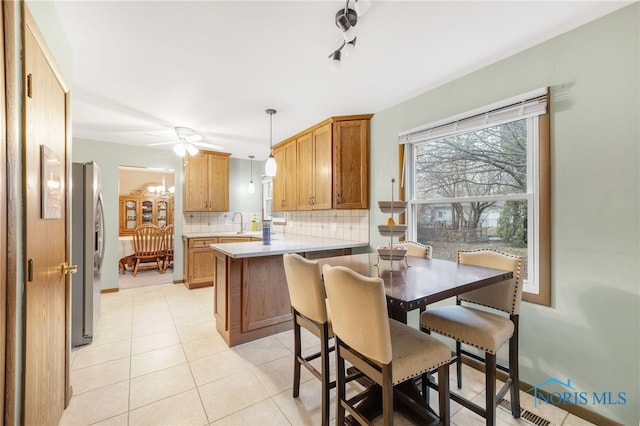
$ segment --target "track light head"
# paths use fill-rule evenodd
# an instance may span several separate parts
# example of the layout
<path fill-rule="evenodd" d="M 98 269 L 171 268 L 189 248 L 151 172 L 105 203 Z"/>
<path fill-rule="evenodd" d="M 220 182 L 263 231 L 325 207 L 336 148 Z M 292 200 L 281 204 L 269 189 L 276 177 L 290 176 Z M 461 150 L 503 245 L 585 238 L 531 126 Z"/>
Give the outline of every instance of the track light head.
<path fill-rule="evenodd" d="M 335 16 L 335 21 L 336 25 L 343 33 L 343 37 L 346 42 L 350 42 L 356 37 L 355 32 L 355 26 L 357 23 L 357 18 L 358 16 L 355 10 L 348 8 L 338 10 Z"/>

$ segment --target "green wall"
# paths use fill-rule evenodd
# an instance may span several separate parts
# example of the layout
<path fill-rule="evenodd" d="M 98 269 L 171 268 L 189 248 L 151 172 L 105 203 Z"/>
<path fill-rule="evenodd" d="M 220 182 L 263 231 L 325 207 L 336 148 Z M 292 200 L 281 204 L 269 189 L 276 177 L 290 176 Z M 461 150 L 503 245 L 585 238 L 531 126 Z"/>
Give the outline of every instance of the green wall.
<path fill-rule="evenodd" d="M 576 389 L 588 392 L 626 392 L 627 404 L 609 405 L 588 403 L 583 407 L 627 425 L 639 424 L 640 398 L 640 231 L 639 123 L 640 115 L 640 6 L 636 3 L 612 14 L 516 55 L 380 112 L 373 117 L 371 135 L 372 171 L 372 200 L 387 199 L 390 195 L 390 178 L 398 176 L 397 155 L 397 136 L 399 132 L 544 86 L 551 86 L 552 250 L 552 307 L 524 303 L 520 317 L 520 364 L 522 381 L 535 385 L 553 377 L 565 381 L 569 378 Z M 373 225 L 384 222 L 384 215 L 372 209 L 371 246 L 384 243 Z M 564 389 L 544 386 L 545 391 L 556 392 Z"/>
<path fill-rule="evenodd" d="M 102 192 L 105 209 L 105 254 L 102 278 L 103 288 L 118 288 L 118 235 L 119 219 L 118 215 L 119 203 L 118 176 L 119 166 L 151 167 L 174 171 L 175 182 L 174 213 L 175 232 L 177 242 L 175 247 L 173 279 L 177 281 L 183 279 L 183 249 L 180 237 L 182 233 L 183 215 L 183 184 L 184 180 L 182 158 L 178 157 L 170 150 L 151 149 L 146 147 L 101 142 L 74 138 L 72 146 L 72 162 L 94 161 L 102 168 Z M 260 186 L 256 185 L 256 194 L 247 194 L 250 171 L 250 161 L 231 158 L 229 183 L 230 191 L 230 211 L 261 212 L 261 197 Z M 256 173 L 261 173 L 264 167 L 263 162 L 254 161 L 254 182 L 256 182 Z M 257 176 L 257 183 L 261 179 Z"/>
<path fill-rule="evenodd" d="M 119 166 L 151 167 L 174 171 L 175 181 L 174 211 L 178 213 L 182 212 L 182 159 L 178 157 L 170 150 L 151 149 L 143 147 L 86 140 L 74 138 L 72 145 L 72 162 L 86 162 L 93 161 L 100 166 L 102 173 L 102 193 L 104 206 L 105 228 L 105 251 L 102 274 L 102 285 L 105 289 L 118 287 L 118 265 L 119 229 Z M 173 270 L 174 280 L 181 280 L 183 268 L 182 244 L 176 244 L 174 251 L 174 266 Z M 182 232 L 182 214 L 174 214 L 175 235 L 179 237 Z"/>

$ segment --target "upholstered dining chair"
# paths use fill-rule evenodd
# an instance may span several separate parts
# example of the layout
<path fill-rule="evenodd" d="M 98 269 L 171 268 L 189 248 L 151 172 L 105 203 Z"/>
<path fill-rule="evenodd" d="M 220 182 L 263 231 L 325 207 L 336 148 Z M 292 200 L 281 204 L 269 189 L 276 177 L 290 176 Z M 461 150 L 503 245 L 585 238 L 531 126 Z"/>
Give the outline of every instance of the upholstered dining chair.
<path fill-rule="evenodd" d="M 485 409 L 453 393 L 450 398 L 484 417 L 487 425 L 496 425 L 496 407 L 509 389 L 511 397 L 511 411 L 514 418 L 520 417 L 518 354 L 518 332 L 519 312 L 522 295 L 522 257 L 490 249 L 458 251 L 458 263 L 511 271 L 514 277 L 506 283 L 500 283 L 459 295 L 455 305 L 428 309 L 421 314 L 421 326 L 424 331 L 434 332 L 454 339 L 456 343 L 457 387 L 462 388 L 462 355 L 468 356 L 485 363 L 486 399 Z M 509 351 L 508 366 L 497 366 L 496 353 L 509 340 Z M 496 371 L 497 367 L 509 373 L 509 378 L 496 395 Z M 462 349 L 462 344 L 471 346 L 486 353 L 483 358 Z M 489 309 L 479 309 L 472 305 L 479 305 Z"/>
<path fill-rule="evenodd" d="M 337 367 L 337 410 L 336 425 L 344 425 L 346 411 L 361 424 L 372 424 L 358 409 L 357 404 L 374 391 L 373 385 L 353 397 L 347 397 L 345 382 L 345 360 L 350 363 L 382 388 L 382 412 L 384 425 L 392 425 L 394 409 L 394 386 L 420 376 L 426 380 L 426 372 L 437 369 L 439 384 L 439 425 L 448 425 L 450 416 L 449 389 L 449 368 L 451 352 L 448 346 L 434 338 L 412 327 L 388 317 L 383 279 L 365 277 L 346 267 L 325 265 L 323 269 L 324 280 L 335 336 Z"/>
<path fill-rule="evenodd" d="M 283 259 L 285 272 L 293 314 L 294 348 L 294 370 L 293 397 L 299 397 L 301 365 L 309 370 L 322 384 L 322 425 L 329 425 L 330 389 L 335 387 L 335 381 L 330 382 L 329 354 L 333 349 L 330 345 L 330 340 L 334 337 L 326 304 L 325 290 L 319 265 L 317 261 L 308 260 L 297 254 L 284 254 Z M 307 330 L 320 339 L 320 351 L 303 357 L 302 350 L 301 327 Z M 320 357 L 320 369 L 315 368 L 310 362 Z"/>
<path fill-rule="evenodd" d="M 168 267 L 173 267 L 174 245 L 174 225 L 170 224 L 165 227 L 163 236 L 164 238 L 163 252 L 164 254 L 162 265 L 162 270 L 166 271 Z"/>
<path fill-rule="evenodd" d="M 397 242 L 396 246 L 403 247 L 407 249 L 407 255 L 414 257 L 431 258 L 432 256 L 433 249 L 431 245 L 427 245 L 414 241 L 408 240 Z"/>
<path fill-rule="evenodd" d="M 136 276 L 141 263 L 155 262 L 159 271 L 163 274 L 162 262 L 164 258 L 164 231 L 156 226 L 145 224 L 137 227 L 134 232 L 133 236 L 134 258 L 133 276 Z"/>

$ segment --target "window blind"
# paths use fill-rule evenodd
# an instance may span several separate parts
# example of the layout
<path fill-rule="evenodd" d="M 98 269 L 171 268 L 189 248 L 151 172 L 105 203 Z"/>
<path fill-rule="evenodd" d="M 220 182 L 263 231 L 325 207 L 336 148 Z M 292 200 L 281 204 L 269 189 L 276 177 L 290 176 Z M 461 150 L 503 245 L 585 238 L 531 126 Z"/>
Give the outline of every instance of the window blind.
<path fill-rule="evenodd" d="M 548 93 L 548 88 L 542 88 L 527 93 L 451 117 L 399 133 L 398 140 L 399 144 L 408 144 L 428 141 L 505 123 L 511 121 L 541 115 L 547 113 Z"/>

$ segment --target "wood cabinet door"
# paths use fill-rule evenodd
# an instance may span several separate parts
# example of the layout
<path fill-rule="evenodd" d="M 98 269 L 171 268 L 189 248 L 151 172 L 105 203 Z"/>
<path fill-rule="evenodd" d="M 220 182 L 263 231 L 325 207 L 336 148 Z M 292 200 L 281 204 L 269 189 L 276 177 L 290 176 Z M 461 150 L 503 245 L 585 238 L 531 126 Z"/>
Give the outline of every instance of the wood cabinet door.
<path fill-rule="evenodd" d="M 285 146 L 282 145 L 273 149 L 273 154 L 279 169 L 273 179 L 272 211 L 285 211 L 285 191 L 286 175 L 287 171 L 286 167 Z"/>
<path fill-rule="evenodd" d="M 209 211 L 225 212 L 229 210 L 229 156 L 226 154 L 218 154 L 208 153 L 208 173 L 209 195 Z"/>
<path fill-rule="evenodd" d="M 369 166 L 369 120 L 353 120 L 351 121 L 342 121 L 334 123 L 333 132 L 333 179 L 334 191 L 333 208 L 340 209 L 365 209 L 369 207 L 368 197 L 369 187 L 368 182 Z"/>
<path fill-rule="evenodd" d="M 272 211 L 293 211 L 297 209 L 297 162 L 296 141 L 292 140 L 273 149 L 273 154 L 278 167 L 276 175 L 273 178 L 273 184 Z"/>
<path fill-rule="evenodd" d="M 313 142 L 312 133 L 308 133 L 300 137 L 296 140 L 297 164 L 297 210 L 312 210 L 312 198 L 314 189 L 313 182 L 313 167 L 314 163 L 313 156 Z"/>
<path fill-rule="evenodd" d="M 209 182 L 208 178 L 209 156 L 201 152 L 193 156 L 187 156 L 186 159 L 184 189 L 184 211 L 209 211 Z"/>
<path fill-rule="evenodd" d="M 332 124 L 330 123 L 312 132 L 313 146 L 313 182 L 312 205 L 312 209 L 331 209 L 332 205 Z"/>
<path fill-rule="evenodd" d="M 296 143 L 292 142 L 287 144 L 284 149 L 285 156 L 284 161 L 284 202 L 283 204 L 284 210 L 295 210 L 297 205 L 297 158 L 297 148 Z"/>
<path fill-rule="evenodd" d="M 137 197 L 125 197 L 121 196 L 119 204 L 119 232 L 120 236 L 129 235 L 133 235 L 135 228 L 139 225 L 140 217 L 140 204 Z"/>

